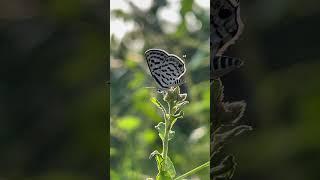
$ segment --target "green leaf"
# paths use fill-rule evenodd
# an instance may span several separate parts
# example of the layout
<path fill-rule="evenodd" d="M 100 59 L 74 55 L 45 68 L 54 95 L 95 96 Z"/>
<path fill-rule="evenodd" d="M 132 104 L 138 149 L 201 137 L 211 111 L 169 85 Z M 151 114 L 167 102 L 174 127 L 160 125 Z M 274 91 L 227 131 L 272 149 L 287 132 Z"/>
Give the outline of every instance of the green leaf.
<path fill-rule="evenodd" d="M 164 107 L 160 102 L 161 101 L 158 101 L 155 97 L 151 97 L 153 98 L 150 98 L 150 101 L 154 104 L 160 109 L 161 109 L 164 114 L 166 114 L 166 111 Z"/>
<path fill-rule="evenodd" d="M 181 107 L 189 103 L 189 101 L 183 101 L 181 102 L 176 104 L 172 109 L 174 112 L 178 111 Z"/>
<path fill-rule="evenodd" d="M 174 138 L 175 132 L 175 131 L 170 130 L 168 139 L 169 141 Z"/>
<path fill-rule="evenodd" d="M 149 159 L 153 158 L 155 155 L 160 155 L 161 157 L 161 154 L 156 150 L 154 151 L 150 154 Z"/>
<path fill-rule="evenodd" d="M 154 127 L 158 130 L 160 138 L 163 140 L 164 139 L 165 129 L 165 123 L 161 122 L 156 126 Z"/>
<path fill-rule="evenodd" d="M 161 171 L 161 173 L 160 171 L 156 177 L 156 180 L 172 180 L 172 179 L 168 172 L 164 171 Z"/>
<path fill-rule="evenodd" d="M 159 172 L 163 169 L 162 164 L 163 166 L 163 159 L 161 154 L 156 150 L 154 151 L 150 154 L 149 159 L 153 158 L 155 156 L 156 161 L 157 163 L 157 167 Z"/>
<path fill-rule="evenodd" d="M 152 159 L 150 158 L 155 157 L 156 161 L 157 161 L 157 165 L 159 173 L 158 174 L 156 179 L 163 180 L 171 180 L 176 176 L 176 172 L 173 164 L 169 157 L 167 155 L 166 163 L 164 163 L 164 160 L 161 154 L 156 150 L 150 154 L 149 159 Z"/>
<path fill-rule="evenodd" d="M 186 100 L 187 96 L 187 94 L 185 93 L 183 94 L 179 94 L 179 98 L 178 101 L 184 102 Z M 187 100 L 186 102 L 188 102 Z"/>
<path fill-rule="evenodd" d="M 162 105 L 161 104 L 155 97 L 151 97 L 150 100 L 153 104 L 155 104 L 158 108 L 162 109 Z"/>
<path fill-rule="evenodd" d="M 159 132 L 159 136 L 162 140 L 164 139 L 165 131 L 165 123 L 161 122 L 156 126 L 155 127 L 158 131 Z M 175 133 L 174 131 L 170 130 L 168 139 L 170 140 L 174 137 Z"/>
<path fill-rule="evenodd" d="M 169 174 L 171 178 L 173 178 L 177 175 L 176 174 L 175 168 L 172 162 L 169 157 L 168 155 L 166 161 L 164 168 L 164 171 L 168 172 L 168 174 Z"/>
<path fill-rule="evenodd" d="M 179 118 L 183 118 L 184 114 L 184 111 L 182 110 L 177 113 L 172 116 L 176 119 L 174 121 Z"/>

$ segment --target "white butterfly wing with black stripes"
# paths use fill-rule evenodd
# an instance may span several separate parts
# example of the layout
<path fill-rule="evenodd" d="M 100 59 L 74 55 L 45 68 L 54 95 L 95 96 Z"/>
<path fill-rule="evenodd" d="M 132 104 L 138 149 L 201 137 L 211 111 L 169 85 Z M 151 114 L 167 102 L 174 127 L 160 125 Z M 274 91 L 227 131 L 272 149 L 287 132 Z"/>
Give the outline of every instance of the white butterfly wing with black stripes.
<path fill-rule="evenodd" d="M 227 74 L 235 69 L 239 68 L 244 64 L 243 61 L 237 58 L 226 56 L 215 56 L 213 60 L 211 60 L 212 65 L 211 63 L 210 67 L 212 68 L 211 73 L 211 79 L 214 79 L 219 78 Z"/>
<path fill-rule="evenodd" d="M 168 54 L 166 51 L 159 49 L 150 49 L 145 52 L 145 56 L 150 72 L 152 76 L 160 87 L 163 89 L 168 89 L 175 86 L 178 86 L 183 83 L 180 78 L 184 75 L 185 71 L 186 71 L 185 64 L 178 56 L 172 54 Z"/>

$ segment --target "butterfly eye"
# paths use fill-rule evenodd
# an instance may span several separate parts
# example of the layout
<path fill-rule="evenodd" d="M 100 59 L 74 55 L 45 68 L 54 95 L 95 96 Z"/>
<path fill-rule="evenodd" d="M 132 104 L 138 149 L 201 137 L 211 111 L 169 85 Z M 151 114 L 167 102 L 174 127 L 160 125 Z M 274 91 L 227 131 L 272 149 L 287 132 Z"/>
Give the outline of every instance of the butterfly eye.
<path fill-rule="evenodd" d="M 232 14 L 232 12 L 230 10 L 226 9 L 221 9 L 219 12 L 219 16 L 221 19 L 225 19 L 231 16 Z"/>

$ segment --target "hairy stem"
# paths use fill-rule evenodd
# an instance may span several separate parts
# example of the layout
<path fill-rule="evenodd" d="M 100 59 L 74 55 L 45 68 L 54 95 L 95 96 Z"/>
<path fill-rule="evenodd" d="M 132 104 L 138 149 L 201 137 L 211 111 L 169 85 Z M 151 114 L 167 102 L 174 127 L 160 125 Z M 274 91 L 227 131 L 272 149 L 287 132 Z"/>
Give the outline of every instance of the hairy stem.
<path fill-rule="evenodd" d="M 170 111 L 171 113 L 171 107 L 169 102 L 168 105 L 168 109 L 169 117 L 166 117 L 168 115 L 165 115 L 166 118 L 165 119 L 165 132 L 163 142 L 163 149 L 162 153 L 164 161 L 165 164 L 167 161 L 168 148 L 169 136 L 170 128 L 171 116 Z"/>
<path fill-rule="evenodd" d="M 169 135 L 169 131 L 168 124 L 169 120 L 166 119 L 165 126 L 165 132 L 163 142 L 163 151 L 162 153 L 165 164 L 166 162 L 168 151 L 168 147 Z"/>

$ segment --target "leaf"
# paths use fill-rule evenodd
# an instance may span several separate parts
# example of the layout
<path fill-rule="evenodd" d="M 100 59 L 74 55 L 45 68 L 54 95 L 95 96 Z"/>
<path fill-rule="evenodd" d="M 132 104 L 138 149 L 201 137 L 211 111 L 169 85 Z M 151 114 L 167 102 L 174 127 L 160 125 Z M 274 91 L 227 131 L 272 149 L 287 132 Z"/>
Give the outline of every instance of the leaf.
<path fill-rule="evenodd" d="M 150 154 L 149 159 L 152 159 L 150 158 L 155 157 L 156 161 L 157 161 L 157 165 L 159 173 L 158 174 L 156 179 L 159 180 L 170 180 L 176 176 L 176 172 L 173 164 L 169 157 L 170 156 L 167 156 L 166 163 L 163 162 L 164 160 L 161 154 L 156 150 Z"/>
<path fill-rule="evenodd" d="M 160 155 L 161 157 L 161 154 L 156 150 L 154 151 L 150 154 L 149 159 L 153 158 L 155 155 Z"/>
<path fill-rule="evenodd" d="M 213 97 L 214 103 L 215 105 L 221 103 L 224 97 L 224 86 L 222 84 L 221 80 L 219 79 L 215 80 L 213 80 L 211 85 L 213 90 Z"/>
<path fill-rule="evenodd" d="M 244 116 L 243 115 L 246 108 L 246 102 L 244 101 L 238 101 L 236 102 L 230 102 L 232 103 L 226 102 L 221 102 L 209 113 L 211 113 L 212 123 L 213 121 L 216 122 L 212 124 L 212 127 L 214 130 L 222 126 L 223 125 L 241 125 L 247 123 L 243 121 L 240 119 Z"/>
<path fill-rule="evenodd" d="M 162 140 L 164 139 L 165 131 L 165 123 L 161 122 L 156 126 L 155 127 L 158 131 L 159 132 L 159 136 Z M 168 140 L 170 140 L 174 137 L 175 133 L 174 131 L 170 130 L 168 138 Z"/>
<path fill-rule="evenodd" d="M 215 135 L 217 138 L 228 139 L 231 137 L 240 135 L 241 133 L 245 131 L 252 130 L 252 127 L 247 125 L 240 125 L 232 126 L 234 125 L 230 125 L 226 126 L 222 126 L 215 131 Z"/>
<path fill-rule="evenodd" d="M 235 125 L 237 126 L 231 125 L 227 125 L 229 126 L 222 126 L 215 131 L 214 134 L 213 147 L 213 151 L 215 151 L 222 146 L 232 139 L 234 137 L 239 135 L 245 131 L 252 130 L 252 128 L 251 126 L 243 125 Z"/>
<path fill-rule="evenodd" d="M 245 101 L 239 101 L 237 102 L 227 103 L 223 103 L 224 108 L 226 112 L 230 112 L 229 114 L 229 118 L 227 119 L 232 120 L 232 123 L 238 123 L 241 118 L 242 117 L 244 112 L 246 108 L 246 104 Z"/>
<path fill-rule="evenodd" d="M 173 115 L 173 117 L 179 119 L 177 118 L 182 118 L 184 115 L 184 111 L 182 110 L 177 113 Z"/>
<path fill-rule="evenodd" d="M 185 93 L 181 94 L 179 94 L 179 96 L 178 101 L 183 102 L 186 100 L 187 96 L 187 94 Z"/>
<path fill-rule="evenodd" d="M 176 104 L 176 105 L 171 109 L 175 112 L 181 108 L 183 106 L 189 103 L 189 101 L 183 101 L 181 102 Z"/>
<path fill-rule="evenodd" d="M 150 100 L 153 104 L 154 104 L 160 109 L 164 112 L 162 113 L 166 113 L 166 112 L 163 106 L 155 97 L 151 97 Z"/>
<path fill-rule="evenodd" d="M 161 104 L 155 97 L 151 97 L 150 100 L 153 104 L 154 104 L 159 108 L 161 109 Z"/>
<path fill-rule="evenodd" d="M 213 177 L 214 180 L 216 178 L 231 179 L 234 173 L 236 166 L 235 160 L 234 156 L 230 155 L 226 157 L 225 157 L 218 166 L 213 167 L 210 169 L 210 173 Z"/>
<path fill-rule="evenodd" d="M 156 180 L 172 180 L 172 179 L 168 172 L 164 171 L 162 171 L 158 173 L 156 177 Z"/>
<path fill-rule="evenodd" d="M 163 159 L 161 154 L 156 150 L 154 151 L 150 154 L 149 159 L 153 158 L 155 156 L 156 161 L 157 163 L 157 167 L 159 172 L 163 169 L 162 164 L 163 166 Z"/>
<path fill-rule="evenodd" d="M 175 131 L 170 130 L 168 139 L 169 141 L 174 138 L 175 132 Z"/>
<path fill-rule="evenodd" d="M 172 162 L 169 157 L 168 155 L 166 161 L 164 168 L 164 171 L 168 172 L 168 174 L 169 174 L 171 178 L 173 178 L 177 175 L 176 174 L 175 168 Z"/>

